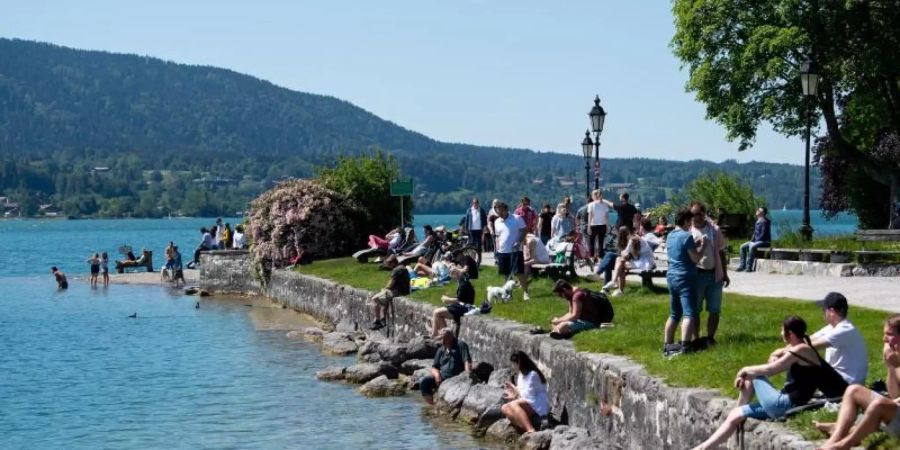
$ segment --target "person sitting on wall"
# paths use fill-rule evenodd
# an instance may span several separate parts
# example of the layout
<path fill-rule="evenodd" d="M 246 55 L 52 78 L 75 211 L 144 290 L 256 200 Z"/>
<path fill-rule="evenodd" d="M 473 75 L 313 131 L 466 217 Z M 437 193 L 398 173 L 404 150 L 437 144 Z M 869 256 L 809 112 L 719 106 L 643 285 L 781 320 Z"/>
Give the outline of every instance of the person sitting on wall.
<path fill-rule="evenodd" d="M 755 269 L 754 263 L 755 257 L 755 251 L 758 247 L 765 246 L 769 246 L 771 241 L 771 223 L 767 216 L 767 208 L 763 207 L 759 207 L 756 212 L 757 221 L 754 226 L 754 231 L 753 235 L 749 241 L 744 243 L 740 246 L 739 256 L 740 256 L 738 268 L 735 271 L 742 272 L 740 271 L 753 272 Z"/>
<path fill-rule="evenodd" d="M 407 295 L 410 293 L 410 279 L 407 267 L 402 265 L 397 265 L 391 272 L 390 278 L 384 288 L 370 298 L 370 302 L 373 304 L 375 317 L 376 319 L 370 328 L 372 330 L 379 330 L 385 326 L 384 313 L 388 306 L 396 296 Z"/>
<path fill-rule="evenodd" d="M 457 338 L 451 329 L 445 327 L 440 333 L 442 345 L 437 350 L 431 370 L 432 374 L 423 378 L 420 382 L 420 390 L 426 403 L 434 405 L 433 395 L 442 382 L 464 372 L 469 373 L 472 369 L 472 361 L 467 344 Z"/>
<path fill-rule="evenodd" d="M 604 294 L 592 292 L 584 288 L 576 288 L 564 280 L 560 279 L 554 284 L 553 293 L 567 301 L 569 305 L 568 311 L 565 315 L 551 319 L 552 331 L 549 336 L 556 339 L 568 338 L 579 332 L 599 327 L 603 323 L 611 322 L 613 318 L 613 308 Z"/>
<path fill-rule="evenodd" d="M 475 290 L 464 270 L 455 266 L 450 271 L 450 277 L 458 281 L 456 297 L 442 296 L 441 300 L 446 306 L 434 310 L 432 320 L 432 337 L 437 338 L 439 330 L 445 328 L 447 320 L 452 318 L 457 323 L 457 331 L 461 321 L 461 317 L 470 311 L 474 309 L 475 297 Z"/>
<path fill-rule="evenodd" d="M 510 401 L 501 407 L 501 411 L 513 426 L 527 433 L 535 432 L 535 422 L 539 422 L 550 413 L 550 408 L 546 378 L 533 361 L 522 351 L 515 351 L 510 358 L 517 371 L 517 381 L 514 386 L 508 379 L 505 384 L 506 396 Z"/>

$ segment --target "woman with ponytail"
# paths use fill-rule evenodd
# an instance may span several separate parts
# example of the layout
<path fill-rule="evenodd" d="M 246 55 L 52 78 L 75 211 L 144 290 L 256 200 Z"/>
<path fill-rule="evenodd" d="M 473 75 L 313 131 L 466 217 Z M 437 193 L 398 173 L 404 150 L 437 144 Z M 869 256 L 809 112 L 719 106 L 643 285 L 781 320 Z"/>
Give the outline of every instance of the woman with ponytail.
<path fill-rule="evenodd" d="M 782 322 L 781 337 L 786 346 L 773 352 L 767 364 L 744 367 L 738 371 L 734 384 L 736 388 L 740 390 L 739 405 L 730 412 L 725 421 L 707 440 L 694 449 L 716 448 L 728 439 L 746 418 L 767 419 L 781 418 L 790 409 L 807 403 L 812 397 L 816 389 L 821 361 L 816 352 L 810 344 L 805 321 L 798 316 L 789 316 Z M 787 377 L 784 386 L 779 392 L 766 377 L 787 371 Z M 751 403 L 755 393 L 756 400 Z"/>
<path fill-rule="evenodd" d="M 836 423 L 823 423 L 815 422 L 813 426 L 831 436 L 822 448 L 827 449 L 848 449 L 858 444 L 867 436 L 881 427 L 885 432 L 895 438 L 900 436 L 900 375 L 900 323 L 900 314 L 895 314 L 885 321 L 883 340 L 884 344 L 883 356 L 887 371 L 886 380 L 888 398 L 876 393 L 861 385 L 852 385 L 845 391 Z M 862 420 L 854 426 L 859 410 L 863 411 Z"/>

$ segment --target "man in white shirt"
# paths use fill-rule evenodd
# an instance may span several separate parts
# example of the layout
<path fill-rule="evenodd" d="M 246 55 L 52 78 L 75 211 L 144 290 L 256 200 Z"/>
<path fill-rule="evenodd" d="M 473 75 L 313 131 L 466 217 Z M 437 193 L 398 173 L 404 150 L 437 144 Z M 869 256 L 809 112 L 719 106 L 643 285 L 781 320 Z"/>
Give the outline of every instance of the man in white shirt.
<path fill-rule="evenodd" d="M 483 231 L 487 222 L 487 215 L 484 209 L 480 207 L 478 197 L 472 199 L 471 207 L 467 211 L 465 218 L 464 225 L 468 235 L 468 245 L 474 245 L 477 249 L 477 262 L 480 266 L 482 257 L 482 239 Z"/>
<path fill-rule="evenodd" d="M 864 384 L 868 369 L 868 355 L 865 343 L 858 329 L 847 319 L 848 307 L 847 299 L 841 294 L 836 292 L 829 292 L 823 300 L 816 303 L 824 309 L 825 320 L 829 324 L 810 336 L 813 346 L 819 349 L 825 349 L 824 359 L 850 384 Z"/>
<path fill-rule="evenodd" d="M 499 217 L 494 221 L 494 229 L 496 242 L 495 251 L 495 256 L 499 274 L 508 277 L 513 273 L 515 273 L 524 291 L 523 300 L 529 300 L 527 276 L 525 274 L 524 258 L 522 247 L 527 229 L 524 219 L 514 214 L 510 214 L 507 205 L 501 202 L 496 208 Z"/>

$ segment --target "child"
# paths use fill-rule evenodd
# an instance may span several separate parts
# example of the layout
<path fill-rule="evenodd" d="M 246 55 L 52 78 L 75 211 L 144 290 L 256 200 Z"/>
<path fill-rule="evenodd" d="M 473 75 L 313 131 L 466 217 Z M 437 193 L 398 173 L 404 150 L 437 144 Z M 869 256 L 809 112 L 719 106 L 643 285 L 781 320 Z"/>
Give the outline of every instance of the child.
<path fill-rule="evenodd" d="M 104 286 L 108 288 L 109 282 L 109 270 L 108 266 L 109 260 L 107 252 L 103 252 L 101 256 L 100 262 L 101 270 L 103 276 Z"/>

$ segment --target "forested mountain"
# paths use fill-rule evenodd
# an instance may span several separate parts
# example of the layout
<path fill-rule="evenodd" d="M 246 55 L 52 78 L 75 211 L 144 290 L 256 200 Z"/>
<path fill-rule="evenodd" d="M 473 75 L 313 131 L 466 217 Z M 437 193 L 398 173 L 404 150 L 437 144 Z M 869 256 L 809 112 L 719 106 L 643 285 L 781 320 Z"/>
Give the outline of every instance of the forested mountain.
<path fill-rule="evenodd" d="M 585 163 L 579 156 L 440 142 L 401 127 L 337 98 L 292 91 L 253 77 L 218 68 L 177 64 L 147 57 L 78 50 L 28 41 L 0 39 L 0 197 L 9 197 L 26 215 L 37 213 L 40 204 L 53 204 L 69 216 L 156 216 L 169 214 L 208 215 L 244 210 L 248 200 L 280 178 L 311 176 L 316 167 L 330 165 L 339 154 L 358 154 L 379 147 L 395 155 L 404 173 L 416 178 L 417 212 L 458 212 L 468 196 L 515 198 L 527 193 L 536 201 L 555 200 L 566 194 L 582 196 Z M 604 183 L 632 183 L 638 201 L 650 205 L 661 202 L 703 170 L 737 171 L 774 205 L 799 206 L 802 190 L 802 168 L 783 164 L 684 162 L 638 159 L 603 159 Z"/>

